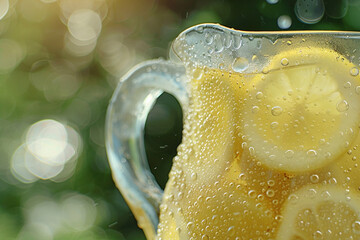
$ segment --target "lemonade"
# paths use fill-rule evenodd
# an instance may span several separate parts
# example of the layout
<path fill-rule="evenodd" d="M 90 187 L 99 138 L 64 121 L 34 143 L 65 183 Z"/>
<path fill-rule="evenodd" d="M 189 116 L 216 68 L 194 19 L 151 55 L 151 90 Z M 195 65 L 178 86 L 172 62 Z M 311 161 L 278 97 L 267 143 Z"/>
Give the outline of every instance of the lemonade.
<path fill-rule="evenodd" d="M 267 66 L 259 72 L 242 74 L 238 72 L 198 67 L 188 72 L 192 79 L 190 104 L 184 127 L 183 140 L 173 164 L 160 209 L 160 222 L 158 228 L 158 239 L 289 239 L 293 240 L 318 239 L 360 239 L 360 166 L 358 166 L 360 146 L 360 78 L 358 69 L 349 59 L 328 48 L 309 47 L 282 52 L 269 59 Z"/>

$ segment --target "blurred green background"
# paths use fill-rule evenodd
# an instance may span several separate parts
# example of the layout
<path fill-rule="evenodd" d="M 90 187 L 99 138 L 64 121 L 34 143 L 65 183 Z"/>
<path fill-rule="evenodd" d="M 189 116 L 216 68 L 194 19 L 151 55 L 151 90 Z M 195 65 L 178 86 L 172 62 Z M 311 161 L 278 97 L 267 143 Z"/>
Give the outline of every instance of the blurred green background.
<path fill-rule="evenodd" d="M 0 225 L 0 239 L 44 240 L 61 239 L 145 239 L 125 202 L 113 183 L 106 155 L 104 133 L 105 114 L 110 97 L 120 78 L 129 68 L 144 60 L 161 57 L 166 58 L 170 43 L 181 31 L 195 24 L 207 22 L 216 23 L 242 30 L 297 30 L 301 29 L 346 30 L 360 31 L 360 0 L 241 0 L 233 1 L 197 0 L 0 0 Z M 161 186 L 165 186 L 172 159 L 181 140 L 182 120 L 181 108 L 172 96 L 164 93 L 159 99 L 148 117 L 145 130 L 145 142 L 151 169 Z"/>

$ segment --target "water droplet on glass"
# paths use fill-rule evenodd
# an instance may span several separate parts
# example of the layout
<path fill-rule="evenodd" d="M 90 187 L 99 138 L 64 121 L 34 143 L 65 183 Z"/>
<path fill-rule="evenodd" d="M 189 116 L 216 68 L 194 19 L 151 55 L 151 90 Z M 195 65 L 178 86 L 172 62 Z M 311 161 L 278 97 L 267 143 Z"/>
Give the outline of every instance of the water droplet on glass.
<path fill-rule="evenodd" d="M 347 89 L 351 87 L 351 83 L 350 82 L 346 82 L 344 85 L 344 89 L 345 87 Z"/>
<path fill-rule="evenodd" d="M 359 73 L 359 69 L 355 67 L 354 67 L 350 69 L 350 74 L 353 76 L 357 76 Z"/>
<path fill-rule="evenodd" d="M 212 44 L 213 40 L 214 40 L 212 35 L 208 33 L 206 33 L 205 36 L 205 41 L 208 45 Z"/>
<path fill-rule="evenodd" d="M 313 183 L 318 183 L 319 181 L 319 176 L 316 174 L 314 174 L 310 176 L 310 181 Z"/>
<path fill-rule="evenodd" d="M 229 236 L 233 236 L 235 233 L 235 228 L 236 227 L 232 226 L 228 228 L 228 234 Z"/>
<path fill-rule="evenodd" d="M 194 223 L 192 222 L 188 222 L 187 224 L 187 228 L 190 229 L 192 229 L 194 227 Z"/>
<path fill-rule="evenodd" d="M 344 112 L 348 110 L 349 109 L 349 105 L 346 100 L 342 100 L 337 104 L 336 109 L 340 112 Z"/>
<path fill-rule="evenodd" d="M 249 150 L 250 156 L 254 156 L 255 155 L 255 151 L 254 147 L 249 147 Z"/>
<path fill-rule="evenodd" d="M 292 203 L 296 203 L 298 199 L 298 196 L 294 194 L 291 194 L 288 196 L 288 200 Z"/>
<path fill-rule="evenodd" d="M 273 186 L 275 185 L 275 181 L 273 180 L 268 180 L 267 182 L 268 186 L 272 187 Z"/>
<path fill-rule="evenodd" d="M 197 26 L 195 30 L 196 31 L 201 34 L 203 33 L 204 29 L 204 27 L 202 26 Z"/>
<path fill-rule="evenodd" d="M 318 240 L 323 239 L 323 235 L 321 231 L 317 230 L 317 231 L 313 233 L 313 238 L 316 240 Z"/>
<path fill-rule="evenodd" d="M 209 240 L 209 239 L 208 235 L 204 234 L 204 236 L 203 234 L 201 239 L 204 240 Z"/>
<path fill-rule="evenodd" d="M 237 58 L 233 61 L 232 66 L 233 70 L 236 72 L 242 72 L 248 68 L 249 67 L 249 63 L 248 59 L 243 57 L 238 57 L 240 58 Z"/>
<path fill-rule="evenodd" d="M 241 47 L 242 43 L 242 35 L 241 35 L 237 33 L 236 32 L 233 36 L 233 45 L 234 49 L 239 49 Z"/>
<path fill-rule="evenodd" d="M 277 122 L 272 122 L 270 125 L 270 126 L 272 129 L 276 129 L 278 127 L 279 123 Z"/>
<path fill-rule="evenodd" d="M 312 150 L 308 150 L 307 153 L 307 155 L 312 158 L 315 158 L 317 155 L 317 151 L 310 149 Z"/>
<path fill-rule="evenodd" d="M 356 234 L 360 234 L 360 221 L 355 221 L 352 225 L 352 231 Z"/>
<path fill-rule="evenodd" d="M 254 190 L 250 190 L 249 192 L 248 190 L 248 196 L 252 198 L 255 198 L 256 196 L 256 192 Z"/>
<path fill-rule="evenodd" d="M 289 60 L 287 58 L 283 58 L 282 60 L 281 58 L 281 65 L 286 66 L 289 64 Z"/>
<path fill-rule="evenodd" d="M 259 111 L 259 107 L 257 106 L 253 106 L 252 111 L 252 113 L 257 113 Z"/>
<path fill-rule="evenodd" d="M 263 93 L 261 92 L 257 92 L 256 94 L 256 98 L 259 99 L 263 98 Z M 359 90 L 360 90 L 360 89 L 359 88 Z"/>
<path fill-rule="evenodd" d="M 274 116 L 279 116 L 282 112 L 282 108 L 279 106 L 274 106 L 271 110 L 271 114 Z"/>
<path fill-rule="evenodd" d="M 286 29 L 290 28 L 291 24 L 292 26 L 292 21 L 290 17 L 287 15 L 284 15 L 280 16 L 277 20 L 278 27 L 282 29 Z"/>
<path fill-rule="evenodd" d="M 304 23 L 309 24 L 314 24 L 320 21 L 324 15 L 325 9 L 324 3 L 323 0 L 297 0 L 297 1 L 295 5 L 295 13 L 298 19 Z"/>
<path fill-rule="evenodd" d="M 272 189 L 269 189 L 266 191 L 266 195 L 269 197 L 274 197 L 275 193 L 276 192 Z"/>
<path fill-rule="evenodd" d="M 223 51 L 224 47 L 223 42 L 223 40 L 221 36 L 222 35 L 216 34 L 214 38 L 215 52 L 219 53 Z"/>
<path fill-rule="evenodd" d="M 279 3 L 278 2 L 279 0 L 265 0 L 268 2 L 266 3 L 273 4 Z"/>
<path fill-rule="evenodd" d="M 194 181 L 197 179 L 197 173 L 192 173 L 191 176 L 191 180 Z"/>
<path fill-rule="evenodd" d="M 292 150 L 287 150 L 286 152 L 285 150 L 285 155 L 288 159 L 289 158 L 293 157 L 294 153 L 294 151 Z"/>
<path fill-rule="evenodd" d="M 355 88 L 355 92 L 358 94 L 360 94 L 360 86 L 358 86 Z"/>

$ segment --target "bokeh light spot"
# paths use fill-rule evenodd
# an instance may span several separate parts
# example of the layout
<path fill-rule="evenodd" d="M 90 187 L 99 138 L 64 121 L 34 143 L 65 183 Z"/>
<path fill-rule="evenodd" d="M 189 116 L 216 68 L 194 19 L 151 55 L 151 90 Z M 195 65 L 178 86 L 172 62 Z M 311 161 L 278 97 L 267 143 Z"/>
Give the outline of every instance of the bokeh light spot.
<path fill-rule="evenodd" d="M 90 9 L 81 9 L 73 12 L 69 18 L 67 25 L 70 33 L 74 38 L 80 41 L 91 41 L 97 38 L 99 35 L 101 31 L 102 26 L 102 22 L 100 17 L 99 14 Z"/>
<path fill-rule="evenodd" d="M 14 177 L 20 181 L 24 183 L 30 183 L 34 182 L 38 180 L 38 178 L 31 173 L 26 167 L 24 162 L 25 160 L 25 156 L 27 152 L 26 146 L 25 145 L 21 145 L 14 153 L 11 160 L 11 171 Z"/>
<path fill-rule="evenodd" d="M 24 0 L 20 2 L 19 11 L 23 18 L 24 17 L 27 21 L 34 22 L 42 22 L 46 17 L 48 12 L 46 6 L 42 1 L 36 0 Z"/>
<path fill-rule="evenodd" d="M 71 228 L 78 231 L 84 231 L 90 228 L 94 224 L 97 212 L 96 210 L 95 203 L 92 199 L 84 195 L 75 194 L 66 198 L 62 203 L 62 209 L 63 217 L 67 225 Z"/>
<path fill-rule="evenodd" d="M 12 40 L 2 38 L 4 39 L 0 39 L 0 74 L 4 74 L 12 71 L 21 61 L 24 57 L 25 56 L 25 52 L 23 48 L 16 42 Z"/>
<path fill-rule="evenodd" d="M 309 24 L 313 24 L 317 23 L 321 20 L 324 15 L 325 11 L 325 8 L 323 0 L 297 0 L 296 4 L 295 5 L 295 13 L 298 19 L 304 23 Z"/>
<path fill-rule="evenodd" d="M 30 183 L 35 181 L 35 178 L 44 179 L 52 179 L 57 177 L 60 173 L 61 177 L 56 179 L 57 182 L 65 180 L 72 176 L 76 163 L 76 159 L 81 151 L 81 140 L 79 134 L 72 128 L 54 120 L 46 119 L 33 124 L 28 130 L 26 136 L 25 143 L 14 152 L 12 159 L 12 170 L 14 177 L 25 183 Z"/>
<path fill-rule="evenodd" d="M 291 27 L 292 23 L 292 22 L 291 18 L 287 15 L 283 15 L 278 18 L 277 23 L 279 27 L 279 28 L 283 29 L 287 29 Z"/>

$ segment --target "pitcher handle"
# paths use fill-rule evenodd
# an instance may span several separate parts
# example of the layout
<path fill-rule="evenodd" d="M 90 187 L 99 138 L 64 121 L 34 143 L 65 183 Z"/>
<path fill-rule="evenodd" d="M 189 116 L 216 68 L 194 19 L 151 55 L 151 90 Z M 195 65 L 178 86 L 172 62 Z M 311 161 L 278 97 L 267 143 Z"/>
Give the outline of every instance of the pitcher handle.
<path fill-rule="evenodd" d="M 152 60 L 143 63 L 135 67 L 121 79 L 112 97 L 107 111 L 105 131 L 107 153 L 114 181 L 117 187 L 120 191 L 134 214 L 137 220 L 139 227 L 144 230 L 147 239 L 154 239 L 155 237 L 158 223 L 159 207 L 162 198 L 163 192 L 150 171 L 144 147 L 143 132 L 146 118 L 155 101 L 163 92 L 167 92 L 175 96 L 180 103 L 183 109 L 186 109 L 188 102 L 188 91 L 187 91 L 185 70 L 184 66 L 176 64 L 170 61 L 160 60 Z"/>

